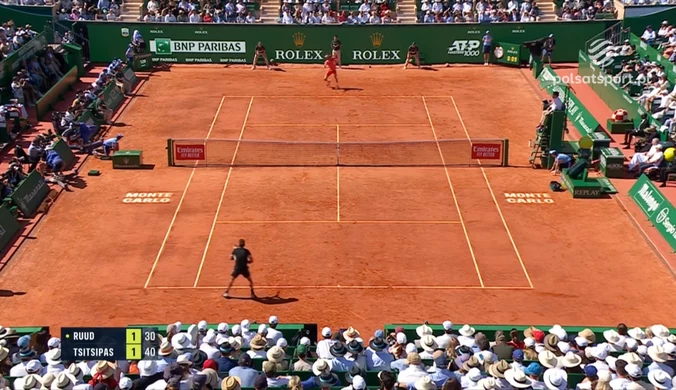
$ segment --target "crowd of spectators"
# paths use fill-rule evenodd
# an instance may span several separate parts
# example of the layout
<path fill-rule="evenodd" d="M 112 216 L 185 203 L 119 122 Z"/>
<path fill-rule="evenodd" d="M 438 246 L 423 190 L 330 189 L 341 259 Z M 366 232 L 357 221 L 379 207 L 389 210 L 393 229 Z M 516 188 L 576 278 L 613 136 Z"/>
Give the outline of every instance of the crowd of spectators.
<path fill-rule="evenodd" d="M 121 20 L 121 12 L 122 0 L 61 0 L 57 3 L 56 20 L 86 20 L 109 21 L 117 21 Z M 20 0 L 23 1 L 35 1 L 33 0 Z"/>
<path fill-rule="evenodd" d="M 17 101 L 30 107 L 35 106 L 37 100 L 57 82 L 64 76 L 65 61 L 62 55 L 56 53 L 52 47 L 47 47 L 47 49 L 34 55 L 21 63 L 19 70 L 14 76 L 11 84 L 12 94 Z"/>
<path fill-rule="evenodd" d="M 201 2 L 197 0 L 149 0 L 146 7 L 146 10 L 140 20 L 146 22 L 161 22 L 170 23 L 174 22 L 185 23 L 255 23 L 259 22 L 255 8 L 256 2 L 248 2 L 241 0 L 213 0 L 206 2 Z"/>
<path fill-rule="evenodd" d="M 420 10 L 419 21 L 423 23 L 452 23 L 465 22 L 469 23 L 526 22 L 539 21 L 541 16 L 541 12 L 535 0 L 524 0 L 520 2 L 517 0 L 510 0 L 506 2 L 505 0 L 494 1 L 480 0 L 475 1 L 469 0 L 422 0 Z"/>
<path fill-rule="evenodd" d="M 39 34 L 33 30 L 31 25 L 27 25 L 23 27 L 15 26 L 15 23 L 11 20 L 3 23 L 1 28 L 0 26 L 0 61 L 27 43 L 32 39 Z"/>
<path fill-rule="evenodd" d="M 601 340 L 590 328 L 571 334 L 558 324 L 545 331 L 531 326 L 522 333 L 514 329 L 507 332 L 497 331 L 493 341 L 467 324 L 457 330 L 449 320 L 443 323 L 443 333 L 435 335 L 427 323 L 417 327 L 415 339 L 409 340 L 402 327 L 387 335 L 381 329 L 368 336 L 351 327 L 339 333 L 323 327 L 320 340 L 314 345 L 308 337 L 294 337 L 292 344 L 277 328 L 278 319 L 272 316 L 267 324 L 256 325 L 247 320 L 232 326 L 221 322 L 216 329 L 208 329 L 205 321 L 190 326 L 186 332 L 181 332 L 181 323 L 170 324 L 159 348 L 160 360 L 71 362 L 61 359 L 61 340 L 50 337 L 46 347 L 32 348 L 30 336 L 22 336 L 12 345 L 0 346 L 0 373 L 14 378 L 14 390 L 48 389 L 55 390 L 211 390 L 219 388 L 225 390 L 284 388 L 295 390 L 340 387 L 346 390 L 366 390 L 368 378 L 376 377 L 381 390 L 407 389 L 414 390 L 573 389 L 585 390 L 646 389 L 670 390 L 676 383 L 676 337 L 663 325 L 629 329 L 624 323 L 603 332 Z M 575 385 L 568 385 L 571 374 L 584 378 Z M 3 331 L 9 334 L 7 329 L 0 327 L 0 339 Z"/>
<path fill-rule="evenodd" d="M 557 12 L 558 20 L 591 20 L 609 17 L 615 18 L 616 13 L 613 2 L 609 0 L 598 0 L 594 1 L 578 0 L 565 0 Z"/>
<path fill-rule="evenodd" d="M 391 10 L 391 6 L 387 0 L 365 0 L 349 4 L 353 10 L 334 10 L 335 4 L 328 0 L 316 1 L 306 0 L 304 3 L 299 0 L 295 2 L 289 0 L 285 0 L 282 7 L 282 15 L 279 21 L 284 24 L 333 24 L 337 23 L 344 24 L 387 24 L 396 22 L 396 17 Z"/>

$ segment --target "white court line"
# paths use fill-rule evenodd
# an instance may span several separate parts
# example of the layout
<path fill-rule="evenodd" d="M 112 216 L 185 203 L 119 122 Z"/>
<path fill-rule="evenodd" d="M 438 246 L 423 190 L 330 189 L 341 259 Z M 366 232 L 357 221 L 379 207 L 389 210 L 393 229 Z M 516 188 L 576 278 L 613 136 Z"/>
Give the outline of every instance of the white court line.
<path fill-rule="evenodd" d="M 340 214 L 341 216 L 340 209 L 340 166 L 338 163 L 336 166 L 336 177 L 337 199 L 337 221 L 340 222 Z M 336 133 L 336 141 L 339 148 L 340 142 L 340 125 L 336 125 L 337 132 Z"/>
<path fill-rule="evenodd" d="M 533 284 L 514 240 L 495 195 L 491 185 L 488 179 L 485 171 L 479 159 L 477 160 L 486 183 L 493 200 L 513 248 L 515 252 L 530 287 L 533 288 Z M 471 146 L 471 138 L 460 113 L 457 105 L 453 97 L 451 97 L 452 102 L 459 119 L 467 138 Z"/>
<path fill-rule="evenodd" d="M 254 99 L 253 95 L 250 100 L 237 142 L 226 178 L 220 197 L 216 212 L 213 220 L 208 239 L 205 246 L 199 268 L 194 283 L 194 287 L 197 287 L 209 248 L 221 209 L 225 193 L 232 173 L 233 167 L 246 126 Z"/>
<path fill-rule="evenodd" d="M 426 112 L 440 156 L 445 172 L 448 183 L 459 217 L 460 221 L 475 268 L 481 287 L 485 287 L 471 243 L 468 234 L 459 206 L 452 182 L 450 178 L 450 175 L 447 167 L 445 161 L 432 120 L 429 109 L 424 96 L 422 99 Z"/>
<path fill-rule="evenodd" d="M 196 161 L 193 167 L 187 182 L 172 218 L 159 250 L 153 264 L 150 272 L 145 283 L 144 288 L 148 288 L 150 281 L 165 247 L 180 209 L 192 180 L 197 167 L 198 162 Z M 224 102 L 226 96 L 223 96 L 205 139 L 209 138 L 212 132 Z"/>
<path fill-rule="evenodd" d="M 461 290 L 465 289 L 470 290 L 534 290 L 530 287 L 520 286 L 511 287 L 487 286 L 446 286 L 424 285 L 413 286 L 391 285 L 268 285 L 260 286 L 256 285 L 256 290 L 269 289 L 275 290 L 290 289 L 320 289 L 343 290 L 364 290 L 375 289 L 402 290 Z M 194 289 L 203 290 L 216 289 L 221 290 L 225 290 L 228 286 L 201 286 L 197 287 L 187 286 L 160 286 L 156 287 L 149 287 L 149 289 L 164 290 L 190 290 Z M 249 289 L 249 286 L 232 286 L 231 289 Z"/>

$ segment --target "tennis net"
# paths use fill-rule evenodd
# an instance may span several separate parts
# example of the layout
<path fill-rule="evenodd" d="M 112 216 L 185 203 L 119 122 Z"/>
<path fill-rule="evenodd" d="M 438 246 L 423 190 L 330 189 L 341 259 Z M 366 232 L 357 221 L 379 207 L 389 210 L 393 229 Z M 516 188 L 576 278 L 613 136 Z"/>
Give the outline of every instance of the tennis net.
<path fill-rule="evenodd" d="M 408 141 L 340 142 L 319 142 L 263 140 L 209 139 L 168 139 L 168 165 L 175 166 L 305 167 L 309 166 L 402 167 L 448 166 L 508 166 L 508 139 L 460 139 Z"/>

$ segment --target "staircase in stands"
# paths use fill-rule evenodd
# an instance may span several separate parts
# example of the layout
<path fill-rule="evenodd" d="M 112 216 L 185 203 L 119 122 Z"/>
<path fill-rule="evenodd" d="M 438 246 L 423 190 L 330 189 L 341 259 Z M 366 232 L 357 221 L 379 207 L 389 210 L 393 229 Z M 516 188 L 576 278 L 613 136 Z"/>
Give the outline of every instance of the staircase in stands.
<path fill-rule="evenodd" d="M 397 19 L 398 23 L 413 24 L 417 22 L 416 12 L 418 0 L 397 0 Z"/>
<path fill-rule="evenodd" d="M 260 0 L 260 14 L 259 18 L 262 23 L 277 23 L 277 21 L 280 16 L 281 4 L 281 0 Z"/>
<path fill-rule="evenodd" d="M 537 4 L 541 12 L 540 20 L 544 22 L 549 21 L 557 21 L 556 8 L 556 4 L 551 0 L 547 1 L 541 1 L 543 2 L 538 1 Z"/>
<path fill-rule="evenodd" d="M 138 21 L 141 15 L 141 11 L 140 10 L 144 3 L 144 0 L 125 0 L 123 6 L 121 13 L 122 20 L 128 22 Z"/>

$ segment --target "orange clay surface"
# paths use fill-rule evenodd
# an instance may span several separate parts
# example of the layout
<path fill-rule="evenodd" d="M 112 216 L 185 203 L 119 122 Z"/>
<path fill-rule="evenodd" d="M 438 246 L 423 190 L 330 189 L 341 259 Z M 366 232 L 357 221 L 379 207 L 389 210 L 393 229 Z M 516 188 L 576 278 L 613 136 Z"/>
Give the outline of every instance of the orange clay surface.
<path fill-rule="evenodd" d="M 615 199 L 574 200 L 569 193 L 550 193 L 548 183 L 555 178 L 546 171 L 530 169 L 528 143 L 540 118 L 540 96 L 522 72 L 510 68 L 471 66 L 404 71 L 400 68 L 355 68 L 339 70 L 343 92 L 325 87 L 321 67 L 284 67 L 284 72 L 213 66 L 173 66 L 170 70 L 153 73 L 120 117 L 123 149 L 143 149 L 145 163 L 156 165 L 153 170 L 112 170 L 110 162 L 89 158 L 81 170 L 100 169 L 101 177 L 85 177 L 86 188 L 63 194 L 0 274 L 0 289 L 26 293 L 0 299 L 0 320 L 3 325 L 120 326 L 137 323 L 260 320 L 274 313 L 284 322 L 315 322 L 323 326 L 353 326 L 369 331 L 391 322 L 453 321 L 475 323 L 615 325 L 619 321 L 635 326 L 672 322 L 676 301 L 658 298 L 676 294 L 671 273 L 649 246 Z M 227 138 L 323 141 L 432 140 L 437 139 L 510 138 L 510 167 L 394 168 L 279 168 L 167 167 L 166 138 Z M 221 298 L 233 266 L 228 255 L 238 238 L 245 238 L 256 260 L 251 269 L 261 301 Z M 130 192 L 171 192 L 170 203 L 126 204 L 121 201 Z M 547 193 L 554 203 L 508 203 L 505 193 Z M 249 295 L 245 280 L 238 280 L 232 295 L 243 298 Z"/>

